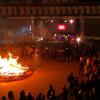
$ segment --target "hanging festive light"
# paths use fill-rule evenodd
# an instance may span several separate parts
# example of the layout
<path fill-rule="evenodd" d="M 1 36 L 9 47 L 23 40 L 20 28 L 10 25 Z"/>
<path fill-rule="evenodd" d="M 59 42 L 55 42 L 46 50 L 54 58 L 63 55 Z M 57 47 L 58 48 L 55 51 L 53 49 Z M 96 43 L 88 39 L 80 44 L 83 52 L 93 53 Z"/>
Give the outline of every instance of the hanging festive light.
<path fill-rule="evenodd" d="M 76 39 L 79 44 L 81 39 L 80 38 L 80 37 L 77 37 Z"/>
<path fill-rule="evenodd" d="M 52 20 L 49 22 L 53 23 L 55 21 Z"/>
<path fill-rule="evenodd" d="M 64 24 L 59 24 L 57 27 L 58 30 L 62 30 L 62 31 L 67 29 L 67 26 Z"/>
<path fill-rule="evenodd" d="M 71 18 L 69 21 L 70 24 L 73 24 L 74 22 L 73 18 L 72 20 Z"/>
<path fill-rule="evenodd" d="M 55 38 L 57 35 L 58 34 L 54 34 Z"/>
<path fill-rule="evenodd" d="M 65 24 L 67 21 L 68 20 L 64 20 Z"/>

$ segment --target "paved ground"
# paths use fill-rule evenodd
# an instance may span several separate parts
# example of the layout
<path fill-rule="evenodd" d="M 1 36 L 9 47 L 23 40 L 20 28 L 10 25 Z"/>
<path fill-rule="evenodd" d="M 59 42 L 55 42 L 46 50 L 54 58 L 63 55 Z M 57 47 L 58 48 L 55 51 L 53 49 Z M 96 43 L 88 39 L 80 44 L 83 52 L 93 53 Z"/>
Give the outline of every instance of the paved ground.
<path fill-rule="evenodd" d="M 36 71 L 29 77 L 23 80 L 12 82 L 0 82 L 0 99 L 2 95 L 6 95 L 7 97 L 7 93 L 9 90 L 13 90 L 14 92 L 15 97 L 16 99 L 14 100 L 18 100 L 19 96 L 19 92 L 22 88 L 23 89 L 27 92 L 26 93 L 30 90 L 35 98 L 39 92 L 43 92 L 45 95 L 47 92 L 48 88 L 50 84 L 54 84 L 53 85 L 56 91 L 56 94 L 60 94 L 59 93 L 61 89 L 62 84 L 66 84 L 67 86 L 67 82 L 66 79 L 69 73 L 72 71 L 77 75 L 78 73 L 78 63 L 73 61 L 74 62 L 68 62 L 64 63 L 52 61 L 44 61 L 40 63 L 39 62 L 39 67 L 37 67 Z"/>

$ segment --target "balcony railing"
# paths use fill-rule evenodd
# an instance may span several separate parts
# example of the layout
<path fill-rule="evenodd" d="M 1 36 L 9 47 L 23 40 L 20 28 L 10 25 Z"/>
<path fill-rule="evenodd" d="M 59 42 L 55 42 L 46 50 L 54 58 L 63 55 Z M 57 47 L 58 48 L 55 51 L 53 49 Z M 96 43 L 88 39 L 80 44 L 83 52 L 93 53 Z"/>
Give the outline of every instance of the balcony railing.
<path fill-rule="evenodd" d="M 93 4 L 95 5 L 91 4 L 93 5 L 85 5 L 87 4 L 83 5 L 82 4 L 80 5 L 56 5 L 57 6 L 51 5 L 17 5 L 13 4 L 15 5 L 0 5 L 0 16 L 3 17 L 25 17 L 36 16 L 34 17 L 39 16 L 100 16 L 100 7 L 99 3 L 98 5 Z"/>

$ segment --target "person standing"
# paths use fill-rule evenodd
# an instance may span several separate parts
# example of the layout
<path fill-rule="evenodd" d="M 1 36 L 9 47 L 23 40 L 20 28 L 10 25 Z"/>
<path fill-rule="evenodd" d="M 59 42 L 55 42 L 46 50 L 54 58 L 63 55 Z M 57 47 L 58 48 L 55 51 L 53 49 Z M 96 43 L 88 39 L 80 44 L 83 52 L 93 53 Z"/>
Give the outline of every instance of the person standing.
<path fill-rule="evenodd" d="M 2 100 L 6 100 L 6 97 L 4 96 L 2 96 Z"/>
<path fill-rule="evenodd" d="M 34 100 L 34 98 L 31 93 L 32 92 L 28 92 L 27 97 L 26 95 L 26 100 Z"/>
<path fill-rule="evenodd" d="M 15 100 L 14 97 L 13 91 L 9 91 L 8 94 L 8 99 L 11 100 Z"/>
<path fill-rule="evenodd" d="M 82 56 L 80 56 L 79 69 L 79 75 L 83 75 L 84 62 L 84 60 Z"/>
<path fill-rule="evenodd" d="M 51 86 L 50 84 L 49 89 L 47 93 L 47 96 L 48 100 L 51 100 L 51 98 L 54 98 L 55 94 L 55 90 L 54 90 L 52 85 Z"/>

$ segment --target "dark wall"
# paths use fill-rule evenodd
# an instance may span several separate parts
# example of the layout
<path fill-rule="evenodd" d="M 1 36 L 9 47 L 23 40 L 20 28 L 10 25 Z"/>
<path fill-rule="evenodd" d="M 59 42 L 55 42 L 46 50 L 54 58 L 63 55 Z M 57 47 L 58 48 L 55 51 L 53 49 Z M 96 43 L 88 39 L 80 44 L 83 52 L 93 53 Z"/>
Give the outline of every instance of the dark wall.
<path fill-rule="evenodd" d="M 65 2 L 64 3 L 100 3 L 100 0 L 60 0 L 61 3 Z M 15 3 L 18 2 L 19 3 L 25 2 L 26 3 L 28 0 L 0 0 L 0 3 L 9 3 L 9 2 L 15 2 Z M 43 1 L 43 2 L 49 2 L 49 3 L 52 2 L 52 3 L 54 2 L 55 3 L 57 2 L 57 0 L 54 0 L 54 1 L 53 0 L 29 0 L 30 1 L 34 3 L 38 3 Z M 53 2 L 52 1 L 53 1 Z"/>
<path fill-rule="evenodd" d="M 84 26 L 85 32 L 85 36 L 98 37 L 100 37 L 100 18 L 86 18 L 85 21 Z"/>

